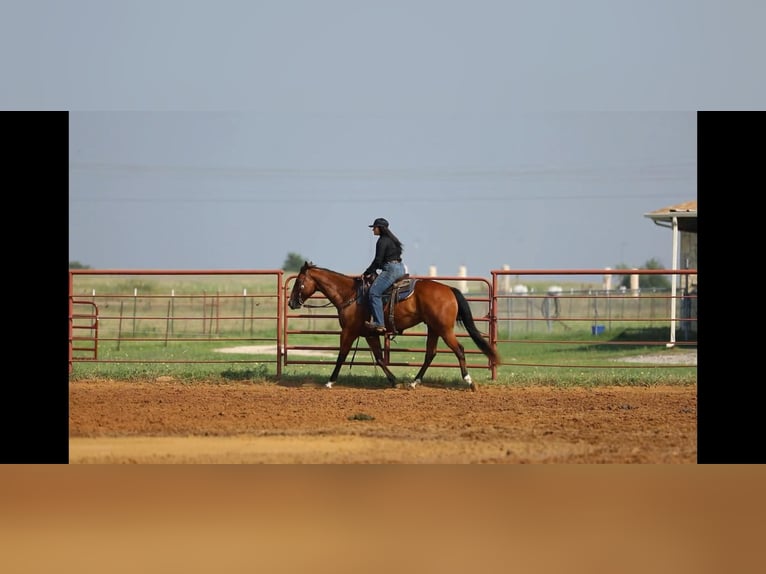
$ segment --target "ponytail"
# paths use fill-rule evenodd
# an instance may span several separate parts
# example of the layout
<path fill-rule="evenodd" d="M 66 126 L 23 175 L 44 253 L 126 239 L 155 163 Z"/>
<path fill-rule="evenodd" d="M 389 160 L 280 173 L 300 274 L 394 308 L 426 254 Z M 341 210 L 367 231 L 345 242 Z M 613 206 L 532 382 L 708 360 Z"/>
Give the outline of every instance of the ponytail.
<path fill-rule="evenodd" d="M 397 238 L 395 234 L 392 233 L 388 227 L 380 227 L 381 233 L 389 237 L 393 240 L 400 252 L 403 252 L 404 246 L 402 242 Z"/>

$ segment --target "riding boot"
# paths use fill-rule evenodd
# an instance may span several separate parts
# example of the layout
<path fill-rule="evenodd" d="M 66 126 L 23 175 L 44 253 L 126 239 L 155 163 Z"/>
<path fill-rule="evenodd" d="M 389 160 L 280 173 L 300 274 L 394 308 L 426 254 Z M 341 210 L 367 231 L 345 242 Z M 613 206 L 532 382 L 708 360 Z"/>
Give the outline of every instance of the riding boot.
<path fill-rule="evenodd" d="M 386 331 L 385 326 L 381 325 L 378 325 L 372 322 L 368 321 L 369 322 L 365 322 L 365 327 L 379 334 L 384 334 Z"/>

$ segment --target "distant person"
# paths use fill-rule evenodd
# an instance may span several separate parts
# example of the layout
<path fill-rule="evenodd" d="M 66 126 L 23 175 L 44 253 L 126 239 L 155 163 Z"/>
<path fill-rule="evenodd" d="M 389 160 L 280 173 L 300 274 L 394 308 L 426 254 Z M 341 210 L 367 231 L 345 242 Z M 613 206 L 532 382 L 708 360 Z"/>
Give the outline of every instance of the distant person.
<path fill-rule="evenodd" d="M 376 243 L 375 256 L 372 262 L 364 272 L 363 277 L 368 280 L 379 268 L 381 270 L 369 288 L 369 304 L 372 314 L 372 320 L 365 323 L 366 327 L 378 333 L 386 333 L 383 311 L 382 296 L 385 290 L 406 273 L 405 267 L 402 261 L 403 243 L 389 230 L 389 222 L 383 218 L 376 218 L 371 226 L 374 235 L 379 236 Z"/>

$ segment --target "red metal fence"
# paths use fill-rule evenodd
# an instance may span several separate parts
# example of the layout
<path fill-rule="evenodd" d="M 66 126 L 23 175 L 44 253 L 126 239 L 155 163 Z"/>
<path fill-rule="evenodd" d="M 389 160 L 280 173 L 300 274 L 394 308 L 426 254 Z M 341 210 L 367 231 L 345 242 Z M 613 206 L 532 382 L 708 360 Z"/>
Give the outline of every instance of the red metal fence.
<path fill-rule="evenodd" d="M 282 347 L 283 279 L 283 270 L 69 270 L 69 371 L 78 362 L 123 363 L 274 363 L 279 377 L 282 363 L 279 351 Z M 271 349 L 260 353 L 258 359 L 234 358 L 211 349 L 211 353 L 191 359 L 184 356 L 184 345 L 215 343 L 218 348 L 222 345 L 258 345 Z M 158 351 L 152 356 L 131 354 L 129 347 L 137 343 L 154 343 Z M 98 346 L 108 343 L 121 352 L 111 359 L 100 359 Z"/>
<path fill-rule="evenodd" d="M 517 345 L 545 345 L 552 350 L 560 350 L 570 346 L 634 346 L 666 348 L 670 347 L 697 346 L 697 270 L 578 269 L 574 270 L 492 270 L 492 320 L 490 324 L 490 339 L 494 345 L 512 342 Z M 517 367 L 561 366 L 596 368 L 589 364 L 532 363 L 514 362 Z M 654 281 L 662 287 L 640 286 L 642 277 L 647 284 L 652 277 L 662 277 L 665 281 Z M 570 336 L 575 331 L 588 332 L 592 335 L 589 342 Z M 653 329 L 661 333 L 651 338 L 645 338 Z M 618 331 L 623 338 L 610 337 L 611 333 Z M 625 336 L 632 331 L 636 333 L 635 337 Z M 567 288 L 560 286 L 566 281 Z M 602 365 L 597 368 L 611 368 Z"/>
<path fill-rule="evenodd" d="M 83 270 L 69 270 L 69 371 L 77 362 L 116 363 L 172 363 L 273 364 L 279 377 L 283 366 L 299 364 L 335 364 L 340 330 L 335 309 L 303 308 L 292 312 L 286 302 L 296 275 L 284 276 L 283 270 Z M 627 342 L 599 337 L 625 325 L 669 327 L 667 339 L 633 340 L 629 343 L 664 346 L 696 344 L 697 316 L 696 270 L 585 270 L 493 270 L 491 282 L 482 277 L 428 277 L 461 288 L 470 304 L 476 323 L 493 346 L 506 343 L 566 346 L 572 343 L 569 333 L 578 330 L 591 332 L 593 345 L 619 345 Z M 390 366 L 420 366 L 425 352 L 425 329 L 424 325 L 385 341 L 384 354 Z M 497 370 L 473 345 L 465 345 L 469 368 L 489 368 L 494 380 Z M 670 289 L 638 288 L 638 277 L 655 275 L 670 276 Z M 447 354 L 445 360 L 434 359 L 433 367 L 458 367 L 452 352 L 440 345 L 437 352 Z M 354 365 L 374 365 L 371 355 L 354 357 Z M 630 276 L 630 287 L 611 285 L 611 279 Z M 184 355 L 191 344 L 206 350 L 192 358 Z M 103 358 L 98 345 L 110 344 L 110 358 Z M 327 301 L 318 293 L 310 300 L 314 306 Z M 248 356 L 244 348 L 258 348 L 258 357 Z M 144 346 L 142 353 L 132 353 L 132 347 Z"/>

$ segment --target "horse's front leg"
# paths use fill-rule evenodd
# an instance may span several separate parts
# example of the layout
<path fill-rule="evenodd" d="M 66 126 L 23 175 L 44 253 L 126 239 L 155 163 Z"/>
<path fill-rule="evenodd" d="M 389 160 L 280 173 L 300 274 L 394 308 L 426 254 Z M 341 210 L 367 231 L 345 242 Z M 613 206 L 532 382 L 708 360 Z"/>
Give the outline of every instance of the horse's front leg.
<path fill-rule="evenodd" d="M 429 327 L 427 335 L 426 353 L 424 359 L 424 361 L 415 378 L 408 386 L 411 389 L 415 389 L 417 385 L 421 383 L 426 372 L 436 355 L 436 350 L 438 342 L 438 334 Z"/>
<path fill-rule="evenodd" d="M 355 337 L 352 337 L 342 332 L 340 338 L 339 352 L 337 357 L 335 366 L 329 380 L 325 385 L 326 388 L 331 388 L 337 380 L 341 369 L 345 361 L 350 350 Z"/>
<path fill-rule="evenodd" d="M 397 386 L 397 381 L 395 376 L 387 366 L 384 360 L 379 336 L 368 336 L 365 337 L 369 347 L 372 352 L 377 365 L 382 369 L 392 388 Z"/>

